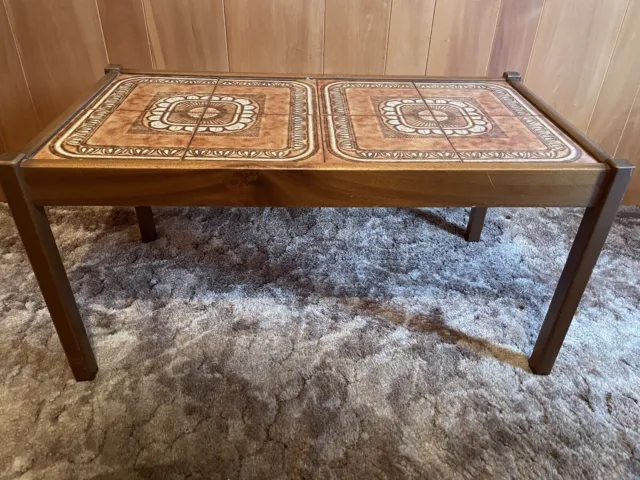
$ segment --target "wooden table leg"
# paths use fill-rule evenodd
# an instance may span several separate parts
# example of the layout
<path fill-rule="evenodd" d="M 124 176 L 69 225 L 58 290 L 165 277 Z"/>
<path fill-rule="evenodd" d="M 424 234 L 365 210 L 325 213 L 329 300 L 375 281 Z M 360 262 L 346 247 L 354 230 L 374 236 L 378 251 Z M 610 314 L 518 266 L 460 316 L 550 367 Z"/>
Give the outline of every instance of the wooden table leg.
<path fill-rule="evenodd" d="M 614 160 L 615 168 L 611 172 L 611 177 L 598 204 L 586 210 L 552 300 L 529 362 L 531 370 L 537 374 L 546 374 L 550 373 L 594 268 L 596 264 L 623 198 L 633 172 L 633 166 L 624 160 Z"/>
<path fill-rule="evenodd" d="M 154 221 L 151 207 L 145 206 L 136 206 L 135 209 L 139 225 L 142 241 L 146 243 L 151 242 L 157 239 L 157 234 Z"/>
<path fill-rule="evenodd" d="M 56 329 L 74 376 L 77 381 L 92 380 L 96 375 L 98 368 L 62 262 L 44 208 L 33 204 L 20 167 L 23 156 L 12 157 L 5 155 L 0 158 L 0 180 L 16 225 Z"/>
<path fill-rule="evenodd" d="M 485 218 L 487 213 L 488 208 L 477 207 L 473 207 L 471 210 L 468 224 L 466 232 L 465 237 L 468 242 L 479 242 L 481 235 L 484 225 Z"/>

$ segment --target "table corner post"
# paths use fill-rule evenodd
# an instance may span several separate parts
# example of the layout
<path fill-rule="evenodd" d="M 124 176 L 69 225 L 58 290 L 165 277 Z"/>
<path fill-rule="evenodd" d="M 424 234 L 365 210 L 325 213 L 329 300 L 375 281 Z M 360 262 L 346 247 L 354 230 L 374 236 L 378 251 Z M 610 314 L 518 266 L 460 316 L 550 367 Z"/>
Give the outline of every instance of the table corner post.
<path fill-rule="evenodd" d="M 124 66 L 121 64 L 107 64 L 104 69 L 104 73 L 107 74 L 114 72 L 119 74 L 120 73 L 124 70 Z"/>
<path fill-rule="evenodd" d="M 539 334 L 528 364 L 534 374 L 546 375 L 550 373 L 591 276 L 615 219 L 618 210 L 622 202 L 635 167 L 628 161 L 621 159 L 609 159 L 609 177 L 603 186 L 596 204 L 586 209 Z"/>
<path fill-rule="evenodd" d="M 75 378 L 79 381 L 93 380 L 98 370 L 97 364 L 54 238 L 44 207 L 34 204 L 31 192 L 26 182 L 21 162 L 27 157 L 23 154 L 2 154 L 0 158 L 0 181 L 16 226 L 49 312 Z"/>
<path fill-rule="evenodd" d="M 521 82 L 521 75 L 519 72 L 509 71 L 505 71 L 503 75 L 503 77 L 508 83 L 517 82 Z"/>

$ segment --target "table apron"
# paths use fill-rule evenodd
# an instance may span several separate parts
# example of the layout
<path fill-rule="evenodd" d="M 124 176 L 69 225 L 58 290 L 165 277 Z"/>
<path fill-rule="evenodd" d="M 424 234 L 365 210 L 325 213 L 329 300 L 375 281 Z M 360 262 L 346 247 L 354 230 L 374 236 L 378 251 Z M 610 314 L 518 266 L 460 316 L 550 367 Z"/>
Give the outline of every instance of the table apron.
<path fill-rule="evenodd" d="M 113 206 L 149 205 L 154 206 L 243 206 L 266 207 L 423 207 L 510 206 L 522 207 L 545 206 L 593 206 L 598 199 L 608 170 L 583 169 L 565 170 L 480 170 L 458 171 L 380 170 L 369 171 L 317 169 L 185 169 L 161 168 L 91 169 L 23 168 L 25 178 L 35 204 L 50 206 L 60 205 Z"/>

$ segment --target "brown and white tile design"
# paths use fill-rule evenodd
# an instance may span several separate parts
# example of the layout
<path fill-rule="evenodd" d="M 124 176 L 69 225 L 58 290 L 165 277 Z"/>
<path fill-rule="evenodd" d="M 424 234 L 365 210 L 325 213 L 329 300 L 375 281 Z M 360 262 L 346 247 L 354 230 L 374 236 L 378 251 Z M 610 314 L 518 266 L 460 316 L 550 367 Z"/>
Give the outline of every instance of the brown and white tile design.
<path fill-rule="evenodd" d="M 416 82 L 415 85 L 441 128 L 463 161 L 492 161 L 573 162 L 594 161 L 531 105 L 516 91 L 506 83 L 488 82 L 479 82 Z"/>
<path fill-rule="evenodd" d="M 36 159 L 99 160 L 187 160 L 271 162 L 409 162 L 595 162 L 505 82 L 478 81 L 440 82 L 370 81 L 250 78 L 216 78 L 177 76 L 122 75 L 35 155 Z"/>
<path fill-rule="evenodd" d="M 267 114 L 296 115 L 312 115 L 317 113 L 317 96 L 315 80 L 292 79 L 240 78 L 222 78 L 216 86 L 214 94 L 218 96 L 244 97 L 248 95 L 261 96 L 263 113 Z"/>
<path fill-rule="evenodd" d="M 258 115 L 253 126 L 249 127 L 246 131 L 225 131 L 212 133 L 208 131 L 197 131 L 186 153 L 184 160 L 205 160 L 214 161 L 228 160 L 297 162 L 302 161 L 323 162 L 323 157 L 317 116 L 309 115 Z"/>
<path fill-rule="evenodd" d="M 320 83 L 323 102 L 325 140 L 329 158 L 353 161 L 483 161 L 576 162 L 594 161 L 509 86 L 493 82 L 387 82 L 336 81 Z"/>
<path fill-rule="evenodd" d="M 421 117 L 420 121 L 428 125 L 411 133 L 407 133 L 395 130 L 392 125 L 388 125 L 380 116 L 325 116 L 323 120 L 325 137 L 325 159 L 342 160 L 364 162 L 416 162 L 439 161 L 459 161 L 457 154 L 446 137 L 442 135 L 423 133 L 430 131 L 436 123 L 433 117 Z"/>
<path fill-rule="evenodd" d="M 228 79 L 221 79 L 216 88 L 206 111 L 188 148 L 184 158 L 190 160 L 236 160 L 259 161 L 283 161 L 290 162 L 307 161 L 322 162 L 323 158 L 318 123 L 316 81 L 253 79 Z"/>
<path fill-rule="evenodd" d="M 154 101 L 160 98 L 170 98 L 175 95 L 182 95 L 186 96 L 195 95 L 211 95 L 218 82 L 218 78 L 178 76 L 159 76 L 123 75 L 100 97 L 90 107 L 91 109 L 128 110 L 140 111 L 149 109 Z"/>
<path fill-rule="evenodd" d="M 209 78 L 188 77 L 134 76 L 126 75 L 119 79 L 86 109 L 79 114 L 72 122 L 39 152 L 35 155 L 36 159 L 56 158 L 85 160 L 92 159 L 178 160 L 182 158 L 200 120 L 205 113 L 217 80 Z"/>
<path fill-rule="evenodd" d="M 414 83 L 420 95 L 434 112 L 440 110 L 444 112 L 449 116 L 455 116 L 464 115 L 465 110 L 470 107 L 483 112 L 490 116 L 536 116 L 542 114 L 532 106 L 515 90 L 505 82 L 493 82 L 483 81 L 471 82 L 467 81 L 451 82 L 430 82 L 426 81 Z M 457 102 L 465 103 L 466 107 L 460 110 L 447 108 L 447 102 Z"/>
<path fill-rule="evenodd" d="M 499 130 L 500 134 L 490 135 L 470 135 L 456 130 L 447 133 L 447 137 L 463 161 L 509 161 L 532 162 L 584 162 L 595 161 L 585 153 L 552 124 L 543 117 L 537 116 L 497 116 L 488 118 L 493 126 L 494 133 Z"/>
<path fill-rule="evenodd" d="M 363 81 L 359 80 L 345 81 L 319 80 L 318 85 L 323 107 L 322 111 L 323 115 L 338 116 L 379 115 L 381 104 L 381 100 L 406 102 L 415 105 L 425 105 L 418 90 L 412 82 L 388 81 Z"/>
<path fill-rule="evenodd" d="M 364 162 L 415 162 L 438 161 L 460 161 L 453 148 L 412 82 L 401 82 L 325 81 L 320 83 L 320 91 L 323 102 L 323 117 L 325 148 L 325 157 L 330 160 L 342 160 Z"/>

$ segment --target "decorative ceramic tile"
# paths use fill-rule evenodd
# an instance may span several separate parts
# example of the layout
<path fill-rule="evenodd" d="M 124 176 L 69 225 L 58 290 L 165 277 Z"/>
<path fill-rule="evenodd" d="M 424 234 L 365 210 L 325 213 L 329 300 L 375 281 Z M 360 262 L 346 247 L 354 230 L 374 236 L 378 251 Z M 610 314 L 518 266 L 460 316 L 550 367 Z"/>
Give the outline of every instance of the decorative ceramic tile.
<path fill-rule="evenodd" d="M 485 114 L 491 116 L 517 116 L 542 115 L 532 106 L 515 90 L 505 82 L 462 82 L 414 82 L 421 96 L 434 114 L 449 117 L 463 116 L 467 114 Z"/>
<path fill-rule="evenodd" d="M 370 116 L 363 115 L 355 116 L 323 116 L 325 138 L 326 158 L 364 162 L 414 162 L 459 161 L 459 158 L 447 138 L 443 135 L 435 119 L 422 111 L 407 113 L 399 120 L 391 119 L 382 115 Z"/>
<path fill-rule="evenodd" d="M 481 132 L 466 130 L 443 128 L 449 140 L 463 161 L 490 161 L 575 162 L 594 161 L 545 118 L 537 116 L 497 116 L 493 117 L 485 117 L 487 121 L 486 132 Z M 440 125 L 448 124 L 448 119 Z"/>
<path fill-rule="evenodd" d="M 304 160 L 323 161 L 317 118 L 313 115 L 317 110 L 315 81 L 252 79 L 228 79 L 221 79 L 186 154 L 184 159 L 200 160 L 300 161 Z"/>
<path fill-rule="evenodd" d="M 404 105 L 411 107 L 424 107 L 425 103 L 413 83 L 409 82 L 379 81 L 340 81 L 320 80 L 319 87 L 323 108 L 322 114 L 336 116 L 380 115 L 386 108 L 393 107 L 400 112 Z"/>
<path fill-rule="evenodd" d="M 323 117 L 325 146 L 329 159 L 365 162 L 392 162 L 459 161 L 458 157 L 415 87 L 411 82 L 376 81 L 320 81 L 320 91 L 325 115 Z"/>
<path fill-rule="evenodd" d="M 185 155 L 185 160 L 206 160 L 215 161 L 230 160 L 298 162 L 303 161 L 323 162 L 323 156 L 318 125 L 318 117 L 311 115 L 265 115 L 258 108 L 243 116 L 238 107 L 229 107 L 230 110 L 225 110 L 225 123 L 219 122 L 212 126 L 206 123 L 207 118 L 206 114 Z M 216 107 L 215 94 L 211 109 L 222 110 L 222 107 Z"/>
<path fill-rule="evenodd" d="M 204 116 L 217 80 L 207 78 L 136 76 L 121 77 L 38 153 L 34 158 L 95 159 L 181 159 L 200 121 Z"/>
<path fill-rule="evenodd" d="M 274 114 L 281 115 L 304 115 L 315 114 L 317 110 L 316 81 L 280 79 L 222 78 L 219 82 L 213 94 L 219 97 L 243 98 L 251 99 L 264 114 L 270 115 Z"/>
<path fill-rule="evenodd" d="M 320 86 L 324 110 L 330 115 L 324 120 L 326 148 L 335 159 L 364 161 L 446 161 L 450 160 L 489 161 L 545 161 L 566 162 L 591 160 L 581 150 L 510 87 L 494 82 L 464 82 L 432 83 L 388 82 L 324 81 Z"/>
<path fill-rule="evenodd" d="M 154 104 L 163 99 L 178 97 L 184 97 L 189 100 L 197 100 L 189 97 L 210 97 L 218 81 L 216 78 L 196 77 L 176 77 L 123 75 L 100 97 L 90 107 L 94 109 L 111 110 L 132 110 L 136 111 L 149 110 Z"/>
<path fill-rule="evenodd" d="M 213 78 L 178 76 L 122 75 L 35 155 L 36 159 L 106 160 L 113 159 L 142 160 L 188 160 L 272 162 L 412 162 L 416 163 L 473 161 L 588 162 L 595 161 L 504 82 L 407 82 L 399 81 L 274 79 L 266 78 Z"/>

